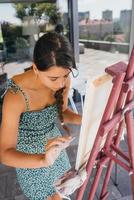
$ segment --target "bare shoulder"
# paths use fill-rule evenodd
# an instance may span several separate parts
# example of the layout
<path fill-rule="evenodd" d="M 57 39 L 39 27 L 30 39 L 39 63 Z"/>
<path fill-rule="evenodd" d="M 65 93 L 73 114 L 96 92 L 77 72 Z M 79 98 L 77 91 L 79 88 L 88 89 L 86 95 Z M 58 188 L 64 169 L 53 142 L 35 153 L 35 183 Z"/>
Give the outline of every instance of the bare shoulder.
<path fill-rule="evenodd" d="M 8 90 L 4 97 L 4 99 L 2 109 L 2 114 L 6 113 L 6 112 L 8 113 L 13 112 L 17 114 L 17 113 L 20 114 L 24 111 L 25 107 L 24 102 L 22 96 L 19 92 L 15 93 L 11 91 L 13 90 Z"/>
<path fill-rule="evenodd" d="M 0 146 L 1 152 L 9 148 L 16 148 L 17 141 L 18 129 L 20 118 L 20 116 L 23 111 L 23 107 L 24 107 L 22 99 L 19 93 L 14 94 L 14 93 L 9 90 L 8 90 L 4 98 L 2 109 L 2 120 L 0 130 Z"/>
<path fill-rule="evenodd" d="M 13 76 L 12 79 L 16 84 L 21 85 L 22 81 L 23 83 L 25 79 L 25 74 L 26 72 L 19 74 Z"/>

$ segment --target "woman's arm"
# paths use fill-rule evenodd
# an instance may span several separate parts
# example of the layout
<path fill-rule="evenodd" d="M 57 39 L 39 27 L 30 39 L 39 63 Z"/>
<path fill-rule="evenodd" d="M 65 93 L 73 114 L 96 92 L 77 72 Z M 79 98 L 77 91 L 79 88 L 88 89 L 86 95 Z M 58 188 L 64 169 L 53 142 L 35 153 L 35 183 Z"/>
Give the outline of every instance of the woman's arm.
<path fill-rule="evenodd" d="M 48 165 L 45 158 L 45 154 L 29 154 L 18 151 L 14 148 L 9 148 L 2 151 L 1 152 L 1 163 L 5 165 L 17 168 L 35 168 L 48 167 Z"/>
<path fill-rule="evenodd" d="M 82 116 L 81 115 L 74 112 L 69 108 L 67 108 L 63 113 L 64 122 L 67 123 L 69 123 L 79 125 L 81 124 Z"/>
<path fill-rule="evenodd" d="M 70 81 L 71 83 L 70 76 L 67 81 L 65 90 L 63 94 L 63 98 L 64 102 L 63 107 L 63 115 L 64 121 L 65 123 L 69 123 L 73 124 L 80 125 L 81 123 L 82 116 L 81 115 L 74 112 L 69 108 L 68 107 L 68 96 L 70 88 Z"/>
<path fill-rule="evenodd" d="M 18 133 L 18 127 L 20 118 L 20 114 L 25 110 L 25 103 L 23 98 L 21 94 L 17 93 L 18 94 L 13 94 L 12 92 L 8 91 L 4 99 L 2 111 L 2 120 L 0 132 L 0 160 L 3 164 L 14 167 L 27 168 L 34 168 L 43 167 L 47 166 L 47 161 L 45 164 L 45 155 L 43 154 L 29 154 L 21 152 L 16 150 L 17 141 Z"/>

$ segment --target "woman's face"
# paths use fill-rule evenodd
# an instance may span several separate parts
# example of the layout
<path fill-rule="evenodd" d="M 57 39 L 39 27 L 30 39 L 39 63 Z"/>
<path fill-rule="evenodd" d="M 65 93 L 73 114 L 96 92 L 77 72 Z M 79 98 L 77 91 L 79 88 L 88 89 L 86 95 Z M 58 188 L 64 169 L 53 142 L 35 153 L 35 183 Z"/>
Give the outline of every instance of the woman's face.
<path fill-rule="evenodd" d="M 53 66 L 51 67 L 47 70 L 43 72 L 44 71 L 39 71 L 38 69 L 36 70 L 38 74 L 38 77 L 43 85 L 47 87 L 53 91 L 56 91 L 62 88 L 66 85 L 66 82 L 69 77 L 69 75 L 71 71 L 68 69 L 66 69 L 62 67 Z"/>

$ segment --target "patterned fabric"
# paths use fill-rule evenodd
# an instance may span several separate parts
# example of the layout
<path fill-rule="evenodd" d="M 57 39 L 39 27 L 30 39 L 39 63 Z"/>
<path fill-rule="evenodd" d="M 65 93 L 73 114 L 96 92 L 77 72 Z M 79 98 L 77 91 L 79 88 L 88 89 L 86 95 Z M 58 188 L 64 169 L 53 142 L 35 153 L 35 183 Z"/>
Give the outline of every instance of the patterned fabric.
<path fill-rule="evenodd" d="M 15 93 L 20 92 L 23 94 L 26 102 L 27 111 L 23 112 L 21 115 L 19 125 L 19 129 L 17 146 L 17 150 L 27 153 L 32 154 L 39 154 L 45 152 L 45 147 L 44 147 L 49 139 L 62 135 L 56 125 L 57 109 L 57 105 L 55 104 L 51 105 L 40 110 L 34 111 L 29 111 L 29 105 L 28 98 L 22 89 L 17 85 L 15 83 L 11 78 L 8 82 L 8 89 Z M 54 195 L 56 191 L 54 186 L 54 182 L 60 178 L 65 172 L 71 168 L 69 160 L 67 154 L 65 150 L 63 150 L 52 166 L 48 167 L 32 169 L 24 168 L 17 168 L 16 170 L 19 183 L 25 195 L 31 200 L 46 200 L 50 196 Z"/>

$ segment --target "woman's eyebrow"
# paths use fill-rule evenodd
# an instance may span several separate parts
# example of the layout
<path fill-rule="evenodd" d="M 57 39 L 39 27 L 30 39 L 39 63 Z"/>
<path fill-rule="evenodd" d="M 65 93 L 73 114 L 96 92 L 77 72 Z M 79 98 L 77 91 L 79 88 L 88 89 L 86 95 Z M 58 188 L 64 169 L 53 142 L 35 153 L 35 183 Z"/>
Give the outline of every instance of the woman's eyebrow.
<path fill-rule="evenodd" d="M 48 78 L 61 78 L 59 76 L 55 77 L 51 76 L 48 76 Z M 65 75 L 63 76 L 66 76 L 70 74 L 70 72 Z"/>

